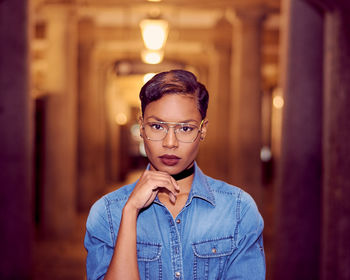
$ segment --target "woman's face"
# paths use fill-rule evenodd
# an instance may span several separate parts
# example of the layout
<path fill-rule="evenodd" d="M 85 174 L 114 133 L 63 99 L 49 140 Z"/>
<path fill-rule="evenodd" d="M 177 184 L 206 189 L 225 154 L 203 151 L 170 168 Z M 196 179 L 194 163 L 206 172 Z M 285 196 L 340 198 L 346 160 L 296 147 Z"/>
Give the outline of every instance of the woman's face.
<path fill-rule="evenodd" d="M 202 126 L 202 131 L 193 143 L 186 143 L 178 141 L 173 128 L 169 128 L 168 132 L 163 140 L 156 141 L 148 140 L 143 129 L 141 129 L 141 135 L 144 140 L 145 150 L 151 165 L 151 170 L 157 170 L 166 172 L 170 174 L 176 174 L 189 167 L 193 162 L 197 156 L 201 137 L 204 138 L 206 131 L 206 122 Z M 163 121 L 164 122 L 185 123 L 195 125 L 199 128 L 202 120 L 201 115 L 197 107 L 197 102 L 195 98 L 189 95 L 167 94 L 160 99 L 149 103 L 145 109 L 144 114 L 143 123 Z"/>

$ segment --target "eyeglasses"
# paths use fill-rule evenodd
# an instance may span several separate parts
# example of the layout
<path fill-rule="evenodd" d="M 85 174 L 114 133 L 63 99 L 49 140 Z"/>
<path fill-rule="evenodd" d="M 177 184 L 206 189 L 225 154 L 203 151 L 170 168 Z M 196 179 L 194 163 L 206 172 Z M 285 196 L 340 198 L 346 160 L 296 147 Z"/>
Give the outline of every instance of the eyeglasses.
<path fill-rule="evenodd" d="M 153 141 L 159 141 L 163 140 L 166 136 L 170 128 L 174 128 L 174 132 L 177 140 L 181 142 L 187 143 L 191 143 L 195 141 L 201 131 L 204 120 L 202 120 L 199 127 L 195 125 L 186 123 L 165 122 L 161 121 L 149 122 L 142 124 L 142 128 L 144 132 L 147 139 Z"/>

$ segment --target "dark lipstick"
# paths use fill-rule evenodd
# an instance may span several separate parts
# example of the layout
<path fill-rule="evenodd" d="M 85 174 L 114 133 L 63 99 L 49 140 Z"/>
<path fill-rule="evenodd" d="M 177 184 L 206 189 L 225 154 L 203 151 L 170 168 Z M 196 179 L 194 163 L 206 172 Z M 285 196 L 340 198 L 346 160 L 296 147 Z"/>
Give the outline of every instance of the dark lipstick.
<path fill-rule="evenodd" d="M 179 162 L 180 158 L 174 155 L 171 155 L 165 154 L 159 157 L 163 164 L 164 164 L 168 166 L 173 166 L 177 164 Z"/>

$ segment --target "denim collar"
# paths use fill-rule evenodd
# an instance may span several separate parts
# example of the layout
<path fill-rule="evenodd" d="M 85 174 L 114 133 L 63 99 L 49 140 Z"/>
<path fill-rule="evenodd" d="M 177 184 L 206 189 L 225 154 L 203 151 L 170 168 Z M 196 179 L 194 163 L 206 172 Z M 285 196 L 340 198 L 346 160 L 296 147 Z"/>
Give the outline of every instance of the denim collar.
<path fill-rule="evenodd" d="M 190 204 L 193 198 L 199 198 L 204 200 L 215 206 L 215 198 L 211 189 L 208 183 L 207 178 L 198 166 L 196 162 L 195 163 L 195 172 L 193 181 L 191 189 L 186 205 Z"/>
<path fill-rule="evenodd" d="M 196 162 L 194 162 L 195 168 L 194 177 L 188 199 L 185 206 L 189 205 L 192 201 L 193 198 L 197 198 L 202 199 L 210 204 L 215 207 L 215 198 L 211 189 L 207 181 L 207 178 L 198 166 Z M 155 202 L 160 203 L 160 202 L 157 195 Z M 149 165 L 148 164 L 147 169 L 149 169 Z"/>

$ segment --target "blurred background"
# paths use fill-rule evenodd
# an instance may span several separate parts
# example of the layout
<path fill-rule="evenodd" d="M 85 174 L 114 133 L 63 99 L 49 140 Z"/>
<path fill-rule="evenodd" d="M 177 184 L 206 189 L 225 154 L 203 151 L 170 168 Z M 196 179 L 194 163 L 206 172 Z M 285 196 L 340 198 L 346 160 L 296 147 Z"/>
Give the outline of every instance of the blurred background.
<path fill-rule="evenodd" d="M 2 243 L 0 257 L 0 279 L 85 279 L 85 252 L 83 245 L 86 218 L 90 207 L 102 195 L 134 180 L 147 164 L 137 123 L 139 112 L 138 90 L 154 73 L 175 68 L 191 70 L 210 92 L 208 136 L 202 144 L 198 159 L 201 169 L 207 174 L 241 187 L 253 196 L 265 220 L 264 236 L 267 265 L 267 280 L 350 279 L 350 159 L 350 3 L 346 0 L 51 0 L 1 0 L 0 5 L 0 237 Z"/>

